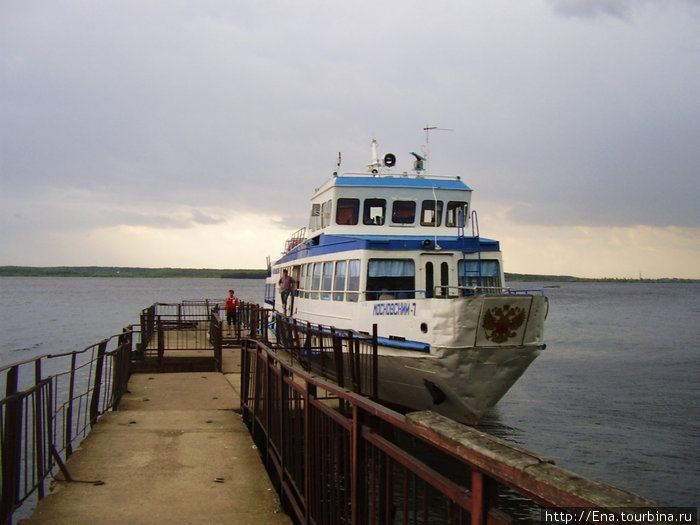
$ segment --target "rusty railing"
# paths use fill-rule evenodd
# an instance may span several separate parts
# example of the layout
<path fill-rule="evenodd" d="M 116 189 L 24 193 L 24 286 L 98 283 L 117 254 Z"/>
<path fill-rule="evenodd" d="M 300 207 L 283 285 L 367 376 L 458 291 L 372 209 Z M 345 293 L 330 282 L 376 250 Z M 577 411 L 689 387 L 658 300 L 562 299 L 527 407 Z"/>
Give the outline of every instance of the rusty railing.
<path fill-rule="evenodd" d="M 456 524 L 512 523 L 516 520 L 542 521 L 545 511 L 576 508 L 600 509 L 619 514 L 622 508 L 652 508 L 654 503 L 633 494 L 580 477 L 555 466 L 552 461 L 499 439 L 430 412 L 415 412 L 405 416 L 294 367 L 260 341 L 245 340 L 242 349 L 241 407 L 243 415 L 284 506 L 298 523 L 329 524 L 449 523 Z"/>
<path fill-rule="evenodd" d="M 349 330 L 342 330 L 329 326 L 319 325 L 298 320 L 276 313 L 276 348 L 288 350 L 292 358 L 300 363 L 302 367 L 333 381 L 341 387 L 350 388 L 353 392 L 376 399 L 378 394 L 378 382 L 377 367 L 378 355 L 377 328 L 375 323 L 372 335 L 368 335 Z"/>
<path fill-rule="evenodd" d="M 4 388 L 5 396 L 0 402 L 0 455 L 2 463 L 2 502 L 0 506 L 0 523 L 10 523 L 14 511 L 31 497 L 44 498 L 47 480 L 60 468 L 68 480 L 70 476 L 63 463 L 72 453 L 75 446 L 86 436 L 101 414 L 118 406 L 122 396 L 127 390 L 134 332 L 128 327 L 121 333 L 79 351 L 54 355 L 46 355 L 0 368 L 0 387 Z M 44 369 L 52 370 L 52 374 L 44 374 Z"/>

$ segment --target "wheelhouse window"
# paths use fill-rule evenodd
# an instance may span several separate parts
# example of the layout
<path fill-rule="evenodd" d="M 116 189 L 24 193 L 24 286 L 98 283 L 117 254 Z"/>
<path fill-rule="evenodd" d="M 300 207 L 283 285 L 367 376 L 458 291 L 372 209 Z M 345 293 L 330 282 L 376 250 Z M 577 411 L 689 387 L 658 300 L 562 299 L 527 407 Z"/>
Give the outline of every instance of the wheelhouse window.
<path fill-rule="evenodd" d="M 450 201 L 447 203 L 445 223 L 449 227 L 464 227 L 466 223 L 468 208 L 467 202 L 461 201 Z"/>
<path fill-rule="evenodd" d="M 321 210 L 321 228 L 325 228 L 331 224 L 332 210 L 332 199 L 322 203 Z"/>
<path fill-rule="evenodd" d="M 499 260 L 477 260 L 470 259 L 466 260 L 459 260 L 458 268 L 459 280 L 459 286 L 464 287 L 502 288 L 500 276 Z"/>
<path fill-rule="evenodd" d="M 358 224 L 359 214 L 359 199 L 341 198 L 337 200 L 336 215 L 336 223 L 339 225 L 354 225 Z"/>
<path fill-rule="evenodd" d="M 414 261 L 410 259 L 370 259 L 368 263 L 367 294 L 367 300 L 415 298 L 415 268 Z"/>
<path fill-rule="evenodd" d="M 363 224 L 368 225 L 383 225 L 385 221 L 386 199 L 365 199 L 363 213 Z"/>
<path fill-rule="evenodd" d="M 434 200 L 424 200 L 422 204 L 421 213 L 421 226 L 440 226 L 443 207 L 443 202 Z"/>
<path fill-rule="evenodd" d="M 399 224 L 413 224 L 415 219 L 416 204 L 415 201 L 397 201 L 399 200 L 393 202 L 392 209 L 392 223 Z"/>
<path fill-rule="evenodd" d="M 309 224 L 309 228 L 311 231 L 315 231 L 319 229 L 321 224 L 321 204 L 312 204 L 311 212 L 310 217 Z"/>
<path fill-rule="evenodd" d="M 360 263 L 359 259 L 349 260 L 348 271 L 346 301 L 351 302 L 358 302 L 360 285 Z"/>

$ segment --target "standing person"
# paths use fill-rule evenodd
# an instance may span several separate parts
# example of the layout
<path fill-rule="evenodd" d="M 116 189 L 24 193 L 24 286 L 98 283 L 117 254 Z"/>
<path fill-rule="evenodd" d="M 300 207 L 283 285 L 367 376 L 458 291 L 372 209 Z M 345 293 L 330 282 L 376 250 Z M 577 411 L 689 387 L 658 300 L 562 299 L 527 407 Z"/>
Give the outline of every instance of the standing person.
<path fill-rule="evenodd" d="M 225 301 L 227 320 L 228 329 L 228 333 L 230 334 L 232 325 L 237 323 L 237 313 L 239 300 L 234 294 L 234 290 L 231 289 L 228 296 Z"/>
<path fill-rule="evenodd" d="M 284 315 L 287 315 L 287 301 L 292 289 L 295 285 L 295 279 L 288 275 L 288 270 L 284 268 L 283 274 L 278 283 L 279 284 L 282 301 L 284 309 Z"/>

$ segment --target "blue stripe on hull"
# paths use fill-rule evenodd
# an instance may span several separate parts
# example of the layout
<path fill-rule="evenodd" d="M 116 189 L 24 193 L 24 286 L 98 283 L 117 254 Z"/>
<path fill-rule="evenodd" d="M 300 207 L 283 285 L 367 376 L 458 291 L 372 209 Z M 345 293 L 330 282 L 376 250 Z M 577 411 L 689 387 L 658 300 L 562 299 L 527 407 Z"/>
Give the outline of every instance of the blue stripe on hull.
<path fill-rule="evenodd" d="M 380 346 L 390 347 L 399 349 L 415 351 L 426 353 L 430 353 L 430 344 L 418 341 L 406 340 L 399 340 L 383 337 L 377 337 L 377 341 Z"/>
<path fill-rule="evenodd" d="M 360 177 L 346 176 L 334 178 L 333 183 L 334 186 L 383 187 L 390 187 L 394 188 L 398 187 L 421 188 L 434 188 L 438 190 L 446 189 L 471 190 L 463 181 L 455 179 L 433 179 L 421 178 L 399 177 L 372 177 L 362 176 Z"/>

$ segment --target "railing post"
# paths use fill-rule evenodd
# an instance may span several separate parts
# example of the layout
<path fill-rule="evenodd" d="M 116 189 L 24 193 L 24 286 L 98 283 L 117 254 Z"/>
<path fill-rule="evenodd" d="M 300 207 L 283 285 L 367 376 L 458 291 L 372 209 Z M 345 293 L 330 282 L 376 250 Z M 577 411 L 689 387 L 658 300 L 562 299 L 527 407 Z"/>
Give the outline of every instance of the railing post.
<path fill-rule="evenodd" d="M 210 331 L 212 335 L 214 348 L 214 355 L 216 371 L 221 372 L 222 370 L 222 340 L 223 322 L 213 311 L 210 315 Z"/>
<path fill-rule="evenodd" d="M 372 389 L 371 396 L 374 400 L 378 399 L 378 335 L 377 324 L 374 322 L 372 332 Z"/>
<path fill-rule="evenodd" d="M 2 469 L 2 501 L 0 505 L 0 517 L 3 523 L 7 522 L 11 516 L 19 493 L 20 484 L 22 423 L 21 400 L 17 394 L 18 386 L 19 366 L 14 366 L 6 373 L 6 400 L 3 426 Z"/>
<path fill-rule="evenodd" d="M 99 403 L 101 391 L 104 359 L 104 356 L 107 344 L 107 340 L 101 341 L 98 346 L 98 353 L 95 368 L 94 388 L 93 389 L 90 408 L 90 422 L 91 426 L 94 425 L 99 414 Z"/>
<path fill-rule="evenodd" d="M 34 422 L 35 444 L 35 467 L 37 479 L 40 480 L 38 487 L 38 493 L 39 499 L 43 499 L 44 495 L 43 470 L 44 462 L 44 440 L 43 413 L 44 406 L 43 399 L 43 388 L 36 388 L 34 399 Z M 42 382 L 41 365 L 41 357 L 35 361 L 35 384 L 38 385 Z"/>
<path fill-rule="evenodd" d="M 341 336 L 337 333 L 333 333 L 333 344 L 334 358 L 336 365 L 336 382 L 340 387 L 344 387 L 344 365 L 343 361 L 342 340 Z"/>
<path fill-rule="evenodd" d="M 359 525 L 365 522 L 365 518 L 364 511 L 367 507 L 367 492 L 364 485 L 365 475 L 363 467 L 365 464 L 362 442 L 362 431 L 363 419 L 361 409 L 353 403 L 352 408 L 352 416 L 351 441 L 350 445 L 351 449 L 351 507 L 352 511 L 351 522 L 352 525 Z"/>
<path fill-rule="evenodd" d="M 68 405 L 66 411 L 66 421 L 64 427 L 66 446 L 66 457 L 70 457 L 72 454 L 72 436 L 73 414 L 74 384 L 75 386 L 76 358 L 76 354 L 74 351 L 71 355 L 71 366 L 69 379 Z"/>
<path fill-rule="evenodd" d="M 305 397 L 304 402 L 304 496 L 304 508 L 305 514 L 303 522 L 307 524 L 311 523 L 311 509 L 312 505 L 311 488 L 311 482 L 313 475 L 311 471 L 310 457 L 315 451 L 312 450 L 312 435 L 314 427 L 312 421 L 310 401 L 311 397 L 317 394 L 316 386 L 306 381 L 304 392 Z"/>
<path fill-rule="evenodd" d="M 497 485 L 494 480 L 478 470 L 473 468 L 471 478 L 472 503 L 471 522 L 472 525 L 483 525 L 487 523 L 488 517 L 489 506 L 496 503 L 498 495 Z"/>
<path fill-rule="evenodd" d="M 159 316 L 156 323 L 157 333 L 157 341 L 158 363 L 158 367 L 161 372 L 163 368 L 164 354 L 165 347 L 164 334 L 163 324 Z"/>

